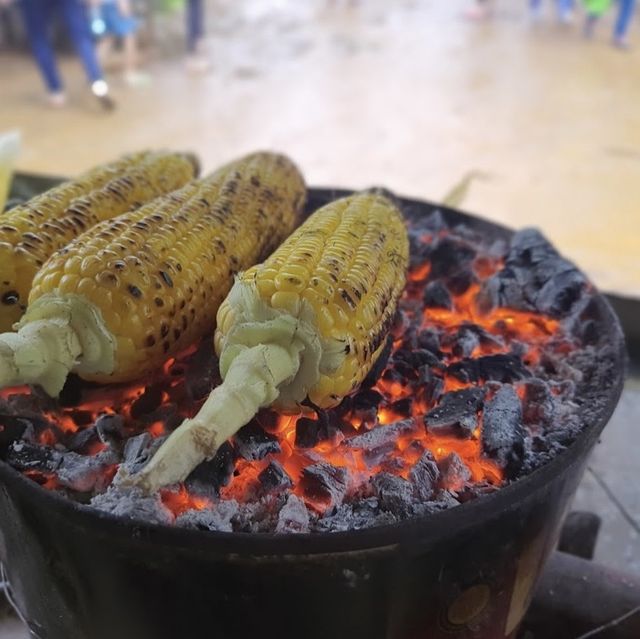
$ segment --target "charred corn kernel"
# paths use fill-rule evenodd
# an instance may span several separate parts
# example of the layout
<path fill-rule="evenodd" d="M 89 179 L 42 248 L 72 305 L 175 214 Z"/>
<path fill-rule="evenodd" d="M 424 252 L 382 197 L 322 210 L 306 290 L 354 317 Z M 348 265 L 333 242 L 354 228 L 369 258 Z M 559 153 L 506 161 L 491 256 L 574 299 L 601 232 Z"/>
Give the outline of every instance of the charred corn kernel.
<path fill-rule="evenodd" d="M 215 344 L 219 355 L 223 384 L 214 390 L 195 418 L 185 421 L 170 437 L 134 482 L 147 491 L 184 479 L 203 459 L 213 456 L 220 445 L 251 419 L 261 407 L 271 405 L 281 410 L 298 412 L 305 399 L 322 408 L 334 406 L 358 387 L 380 354 L 406 280 L 409 246 L 402 215 L 389 199 L 374 193 L 364 193 L 333 202 L 315 213 L 299 228 L 262 264 L 252 267 L 241 275 L 218 311 Z"/>
<path fill-rule="evenodd" d="M 164 152 L 142 152 L 126 156 L 110 164 L 95 168 L 77 179 L 62 184 L 3 215 L 0 221 L 0 331 L 8 331 L 24 312 L 34 276 L 52 254 L 63 247 L 76 237 L 98 223 L 136 208 L 156 197 L 181 187 L 194 177 L 197 170 L 195 159 L 187 154 Z"/>
<path fill-rule="evenodd" d="M 34 278 L 28 308 L 17 334 L 0 334 L 0 387 L 21 382 L 39 383 L 49 392 L 56 395 L 71 368 L 85 379 L 101 382 L 123 382 L 152 373 L 167 359 L 211 331 L 218 307 L 231 287 L 234 275 L 264 257 L 273 243 L 281 241 L 291 232 L 305 199 L 305 184 L 295 165 L 285 157 L 270 153 L 255 153 L 225 166 L 209 177 L 191 183 L 136 210 L 101 223 L 53 255 Z M 19 366 L 21 354 L 36 345 L 43 350 L 42 364 L 35 368 Z"/>

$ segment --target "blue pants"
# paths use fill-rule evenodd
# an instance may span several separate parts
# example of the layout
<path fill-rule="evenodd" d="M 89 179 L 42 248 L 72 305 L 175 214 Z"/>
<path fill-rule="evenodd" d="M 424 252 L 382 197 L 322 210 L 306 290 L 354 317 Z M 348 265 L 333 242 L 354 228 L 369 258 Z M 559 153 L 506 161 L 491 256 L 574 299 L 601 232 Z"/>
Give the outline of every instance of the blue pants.
<path fill-rule="evenodd" d="M 197 43 L 204 35 L 204 11 L 203 0 L 188 0 L 186 13 L 187 21 L 187 49 L 189 53 L 196 53 Z"/>
<path fill-rule="evenodd" d="M 19 0 L 25 24 L 26 31 L 32 48 L 33 53 L 49 91 L 56 92 L 62 90 L 62 84 L 58 71 L 54 52 L 52 48 L 49 36 L 49 31 L 54 13 L 58 13 L 62 15 L 71 40 L 82 62 L 89 80 L 93 82 L 102 78 L 102 73 L 96 55 L 94 43 L 90 32 L 89 23 L 84 4 L 79 0 Z"/>
<path fill-rule="evenodd" d="M 636 0 L 619 0 L 619 11 L 614 30 L 614 36 L 616 40 L 624 40 L 632 20 L 635 10 Z"/>
<path fill-rule="evenodd" d="M 556 0 L 557 8 L 559 13 L 563 14 L 567 13 L 573 9 L 573 0 Z M 530 0 L 529 2 L 531 10 L 536 10 L 540 8 L 542 0 Z"/>

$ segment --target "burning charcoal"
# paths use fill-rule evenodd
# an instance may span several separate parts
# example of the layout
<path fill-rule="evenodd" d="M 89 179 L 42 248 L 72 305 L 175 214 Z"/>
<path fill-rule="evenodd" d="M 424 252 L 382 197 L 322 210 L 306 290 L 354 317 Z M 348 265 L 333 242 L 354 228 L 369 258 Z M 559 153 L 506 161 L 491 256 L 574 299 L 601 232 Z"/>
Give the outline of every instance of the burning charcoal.
<path fill-rule="evenodd" d="M 482 406 L 485 392 L 483 388 L 474 387 L 446 393 L 442 398 L 440 404 L 427 413 L 424 419 L 428 431 L 436 435 L 451 436 L 471 437 L 477 425 L 478 420 L 477 413 Z"/>
<path fill-rule="evenodd" d="M 346 446 L 363 451 L 363 458 L 366 463 L 371 466 L 375 466 L 391 451 L 395 448 L 398 437 L 402 434 L 410 432 L 416 428 L 413 419 L 405 419 L 386 425 L 380 425 L 370 430 L 349 439 L 344 442 Z"/>
<path fill-rule="evenodd" d="M 260 482 L 263 489 L 267 492 L 278 492 L 283 490 L 292 486 L 293 482 L 282 465 L 277 460 L 272 460 L 269 464 L 258 476 Z"/>
<path fill-rule="evenodd" d="M 322 441 L 328 438 L 327 430 L 319 420 L 304 417 L 300 417 L 296 423 L 296 427 L 295 446 L 301 448 L 312 448 Z"/>
<path fill-rule="evenodd" d="M 7 455 L 7 461 L 10 465 L 19 470 L 26 471 L 32 470 L 47 473 L 53 473 L 58 469 L 62 461 L 62 454 L 54 449 L 47 446 L 35 445 L 22 441 L 15 441 L 9 448 Z"/>
<path fill-rule="evenodd" d="M 391 336 L 388 336 L 384 346 L 378 358 L 361 384 L 361 388 L 366 389 L 372 387 L 379 379 L 386 366 L 393 347 L 393 340 Z"/>
<path fill-rule="evenodd" d="M 258 423 L 265 431 L 269 432 L 276 431 L 278 424 L 278 415 L 276 412 L 268 410 L 261 410 L 255 418 Z"/>
<path fill-rule="evenodd" d="M 430 215 L 425 218 L 421 218 L 420 223 L 421 228 L 436 233 L 440 231 L 448 229 L 448 225 L 445 220 L 440 210 L 434 210 Z"/>
<path fill-rule="evenodd" d="M 312 501 L 317 502 L 329 507 L 335 507 L 341 503 L 346 493 L 348 486 L 348 471 L 346 468 L 333 466 L 327 462 L 320 462 L 313 465 L 306 467 L 302 472 L 300 484 L 307 498 Z"/>
<path fill-rule="evenodd" d="M 95 423 L 95 427 L 100 441 L 107 444 L 111 444 L 122 439 L 125 435 L 124 424 L 124 420 L 120 415 L 114 414 L 103 414 L 98 417 Z"/>
<path fill-rule="evenodd" d="M 544 380 L 538 379 L 532 379 L 524 384 L 525 391 L 523 403 L 523 420 L 525 424 L 539 424 L 545 427 L 549 426 L 553 423 L 555 414 L 555 406 L 554 399 L 548 384 Z"/>
<path fill-rule="evenodd" d="M 471 472 L 464 462 L 457 453 L 453 452 L 438 462 L 438 467 L 440 471 L 440 486 L 445 489 L 456 492 L 460 491 L 471 478 Z"/>
<path fill-rule="evenodd" d="M 418 332 L 417 340 L 419 348 L 427 350 L 433 353 L 437 358 L 441 357 L 440 346 L 440 340 L 437 332 L 433 329 L 426 329 Z"/>
<path fill-rule="evenodd" d="M 452 349 L 453 354 L 457 357 L 463 357 L 467 358 L 471 356 L 473 352 L 480 344 L 480 339 L 476 332 L 467 326 L 462 326 L 454 337 Z"/>
<path fill-rule="evenodd" d="M 477 358 L 466 358 L 452 364 L 447 369 L 447 373 L 466 383 L 491 380 L 505 383 L 509 383 L 530 377 L 530 373 L 521 360 L 519 356 L 513 353 L 489 355 Z"/>
<path fill-rule="evenodd" d="M 463 295 L 476 280 L 471 264 L 467 265 L 459 271 L 446 278 L 446 285 L 453 295 Z"/>
<path fill-rule="evenodd" d="M 414 500 L 413 496 L 414 488 L 410 482 L 398 476 L 384 472 L 378 474 L 373 478 L 372 483 L 375 494 L 379 501 L 381 508 L 390 512 L 399 518 L 407 517 L 410 514 Z"/>
<path fill-rule="evenodd" d="M 437 280 L 429 283 L 425 288 L 423 299 L 425 307 L 430 308 L 438 308 L 452 310 L 453 305 L 450 293 L 444 284 L 441 281 Z"/>
<path fill-rule="evenodd" d="M 151 413 L 160 406 L 163 400 L 163 390 L 161 386 L 157 384 L 153 385 L 147 386 L 142 394 L 131 405 L 130 414 L 133 419 L 138 420 Z"/>
<path fill-rule="evenodd" d="M 406 397 L 395 401 L 390 404 L 389 407 L 393 413 L 400 416 L 411 417 L 412 414 L 413 400 L 411 397 Z"/>
<path fill-rule="evenodd" d="M 178 526 L 193 529 L 226 532 L 233 532 L 232 518 L 238 513 L 239 506 L 236 500 L 221 500 L 215 507 L 202 510 L 189 510 L 183 513 L 176 518 L 175 523 Z"/>
<path fill-rule="evenodd" d="M 215 497 L 219 494 L 220 488 L 228 484 L 235 469 L 235 466 L 238 456 L 234 448 L 229 442 L 225 442 L 219 448 L 213 459 L 201 463 L 189 476 L 186 481 L 187 488 L 194 493 L 211 497 Z"/>
<path fill-rule="evenodd" d="M 353 398 L 352 407 L 353 411 L 361 411 L 376 410 L 384 398 L 378 391 L 371 389 L 360 390 Z"/>
<path fill-rule="evenodd" d="M 132 519 L 147 523 L 169 524 L 173 522 L 174 517 L 170 510 L 164 506 L 158 494 L 149 497 L 139 489 L 128 487 L 111 485 L 106 492 L 96 496 L 91 501 L 91 505 L 99 510 L 110 513 L 118 517 Z"/>
<path fill-rule="evenodd" d="M 234 439 L 238 453 L 243 458 L 249 461 L 253 461 L 263 459 L 266 455 L 281 452 L 281 448 L 277 438 L 263 430 L 259 424 L 253 420 L 245 426 L 236 434 Z"/>
<path fill-rule="evenodd" d="M 302 500 L 294 494 L 290 494 L 279 513 L 275 532 L 280 533 L 305 533 L 309 532 L 309 527 L 310 519 L 308 510 L 303 500 Z"/>
<path fill-rule="evenodd" d="M 412 468 L 409 474 L 409 482 L 412 484 L 415 496 L 420 501 L 427 501 L 431 499 L 437 485 L 440 474 L 437 464 L 431 452 L 426 450 L 416 464 Z"/>
<path fill-rule="evenodd" d="M 522 425 L 522 412 L 520 400 L 514 388 L 510 386 L 505 386 L 496 393 L 494 397 L 485 403 L 481 441 L 484 454 L 498 463 L 511 476 L 518 471 L 522 463 L 524 451 L 524 431 Z"/>
<path fill-rule="evenodd" d="M 340 532 L 350 530 L 358 530 L 395 523 L 397 519 L 391 512 L 380 510 L 377 498 L 367 498 L 352 504 L 343 504 L 334 511 L 328 511 L 323 517 L 319 519 L 314 527 L 315 532 Z"/>
<path fill-rule="evenodd" d="M 116 455 L 111 450 L 106 450 L 94 456 L 88 455 L 82 455 L 72 452 L 65 453 L 57 470 L 56 475 L 61 485 L 78 492 L 87 492 L 92 491 L 104 476 L 104 474 L 108 467 L 117 463 L 118 459 Z"/>
<path fill-rule="evenodd" d="M 58 404 L 63 407 L 75 407 L 81 403 L 83 393 L 84 383 L 76 374 L 70 374 L 67 378 L 62 390 L 59 395 L 58 400 Z"/>

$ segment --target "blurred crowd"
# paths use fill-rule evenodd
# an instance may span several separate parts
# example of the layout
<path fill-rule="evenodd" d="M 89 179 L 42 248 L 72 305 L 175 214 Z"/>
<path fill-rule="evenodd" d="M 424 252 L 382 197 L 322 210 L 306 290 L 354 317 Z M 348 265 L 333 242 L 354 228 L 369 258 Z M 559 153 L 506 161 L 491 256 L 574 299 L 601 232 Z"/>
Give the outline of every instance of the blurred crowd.
<path fill-rule="evenodd" d="M 92 93 L 106 110 L 113 109 L 115 105 L 100 62 L 108 55 L 108 51 L 116 41 L 122 46 L 123 80 L 130 85 L 144 84 L 150 81 L 150 76 L 140 70 L 138 35 L 141 22 L 135 14 L 132 0 L 0 0 L 0 8 L 8 10 L 14 6 L 19 12 L 30 47 L 46 88 L 48 104 L 53 107 L 63 107 L 66 103 L 64 85 L 58 69 L 52 35 L 53 22 L 57 19 L 63 23 L 67 36 L 82 64 Z M 179 0 L 172 2 L 185 12 L 185 66 L 188 71 L 198 72 L 207 70 L 208 61 L 203 51 L 204 23 L 204 0 Z"/>
<path fill-rule="evenodd" d="M 210 67 L 204 46 L 205 0 L 0 0 L 0 11 L 10 11 L 20 17 L 25 35 L 44 82 L 49 105 L 53 107 L 65 106 L 67 98 L 58 68 L 52 36 L 52 25 L 57 19 L 64 26 L 67 36 L 83 66 L 92 92 L 104 108 L 111 109 L 115 106 L 110 89 L 103 72 L 104 61 L 109 59 L 115 44 L 121 53 L 122 78 L 130 87 L 151 83 L 151 76 L 141 68 L 139 35 L 147 16 L 141 16 L 140 7 L 163 7 L 183 13 L 185 62 L 186 71 L 194 73 L 204 72 Z M 552 9 L 560 23 L 567 25 L 579 19 L 583 20 L 583 30 L 585 38 L 592 38 L 602 17 L 608 12 L 616 11 L 611 43 L 622 49 L 629 47 L 629 36 L 636 8 L 636 0 L 519 0 L 528 4 L 528 10 L 532 23 L 541 21 L 547 8 Z M 478 20 L 491 18 L 496 0 L 467 0 L 468 17 Z M 366 0 L 318 0 L 328 7 L 356 8 L 365 4 Z"/>
<path fill-rule="evenodd" d="M 617 12 L 614 22 L 611 44 L 621 49 L 626 49 L 629 45 L 628 36 L 636 10 L 636 0 L 552 0 L 551 4 L 555 4 L 555 9 L 558 20 L 563 24 L 570 24 L 575 20 L 579 8 L 582 8 L 584 15 L 583 32 L 585 37 L 589 39 L 593 37 L 597 26 L 602 16 L 615 8 Z M 493 0 L 476 0 L 468 12 L 469 17 L 476 19 L 487 19 L 493 14 Z M 541 19 L 544 6 L 544 0 L 528 0 L 531 20 L 536 22 Z"/>

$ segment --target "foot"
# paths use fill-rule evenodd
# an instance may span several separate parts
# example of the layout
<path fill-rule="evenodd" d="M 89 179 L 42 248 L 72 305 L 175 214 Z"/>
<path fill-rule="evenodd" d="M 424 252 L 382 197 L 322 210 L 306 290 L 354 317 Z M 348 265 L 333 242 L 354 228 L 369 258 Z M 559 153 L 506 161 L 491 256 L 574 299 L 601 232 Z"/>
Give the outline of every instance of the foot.
<path fill-rule="evenodd" d="M 614 38 L 612 42 L 612 45 L 617 48 L 621 50 L 628 50 L 630 47 L 629 41 L 624 38 Z"/>
<path fill-rule="evenodd" d="M 201 73 L 205 73 L 210 70 L 211 65 L 210 61 L 204 56 L 199 54 L 192 54 L 187 57 L 185 65 L 187 72 L 197 74 Z"/>
<path fill-rule="evenodd" d="M 93 82 L 91 86 L 91 90 L 93 94 L 98 100 L 103 108 L 108 111 L 115 109 L 115 103 L 109 95 L 109 88 L 106 82 L 101 79 Z"/>
<path fill-rule="evenodd" d="M 66 95 L 62 91 L 53 92 L 49 93 L 47 97 L 47 101 L 50 107 L 55 108 L 63 108 L 66 104 Z"/>

